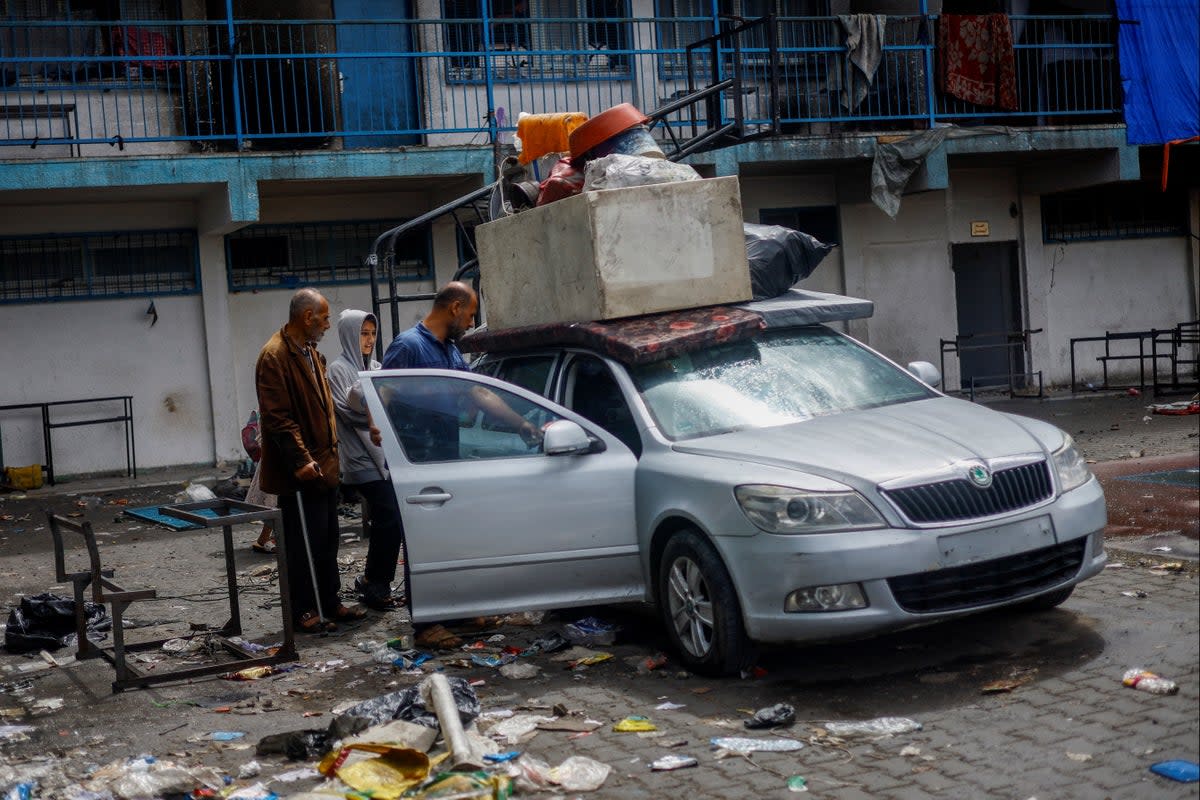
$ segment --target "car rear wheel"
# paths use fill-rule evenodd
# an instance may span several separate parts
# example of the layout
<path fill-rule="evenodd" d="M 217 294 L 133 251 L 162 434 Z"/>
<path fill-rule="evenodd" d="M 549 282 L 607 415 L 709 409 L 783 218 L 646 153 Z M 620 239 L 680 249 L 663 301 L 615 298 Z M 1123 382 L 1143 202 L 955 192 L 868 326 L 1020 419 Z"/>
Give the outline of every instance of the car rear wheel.
<path fill-rule="evenodd" d="M 750 652 L 733 583 L 719 556 L 703 535 L 693 529 L 685 529 L 672 536 L 665 548 L 659 570 L 657 589 L 658 604 L 668 635 L 685 665 L 695 673 L 710 675 L 734 674 L 746 665 Z"/>
<path fill-rule="evenodd" d="M 1072 594 L 1075 587 L 1071 586 L 1030 599 L 1019 604 L 1015 607 L 1020 611 L 1031 612 L 1046 611 L 1057 607 L 1066 601 Z"/>

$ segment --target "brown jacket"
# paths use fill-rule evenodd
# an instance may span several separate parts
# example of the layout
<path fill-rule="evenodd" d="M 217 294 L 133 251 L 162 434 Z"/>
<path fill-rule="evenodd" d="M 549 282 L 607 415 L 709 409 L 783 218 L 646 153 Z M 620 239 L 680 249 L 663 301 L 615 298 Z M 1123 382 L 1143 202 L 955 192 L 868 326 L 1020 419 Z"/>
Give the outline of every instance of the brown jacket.
<path fill-rule="evenodd" d="M 261 489 L 272 494 L 290 494 L 309 485 L 323 489 L 337 488 L 339 480 L 339 462 L 333 400 L 325 372 L 325 358 L 314 349 L 315 377 L 302 347 L 281 330 L 270 338 L 261 351 L 256 364 L 256 382 L 262 438 L 262 454 L 259 466 Z M 295 472 L 315 460 L 323 473 L 319 479 L 302 484 L 295 476 Z"/>

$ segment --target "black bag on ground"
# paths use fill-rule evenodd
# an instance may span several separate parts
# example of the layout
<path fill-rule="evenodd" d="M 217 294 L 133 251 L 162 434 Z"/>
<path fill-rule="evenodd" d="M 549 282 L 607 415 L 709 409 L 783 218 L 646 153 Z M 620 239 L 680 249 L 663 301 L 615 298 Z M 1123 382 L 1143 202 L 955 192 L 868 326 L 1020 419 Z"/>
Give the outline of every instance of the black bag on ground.
<path fill-rule="evenodd" d="M 786 292 L 797 282 L 809 276 L 834 246 L 820 241 L 808 234 L 781 226 L 744 223 L 744 231 L 754 300 L 760 300 L 776 297 Z"/>
<path fill-rule="evenodd" d="M 19 606 L 11 609 L 5 631 L 5 649 L 13 654 L 46 650 L 55 650 L 75 643 L 75 599 L 44 593 L 35 596 L 23 597 Z M 105 607 L 101 604 L 85 602 L 85 612 L 87 628 L 89 633 L 107 630 L 111 623 L 108 619 Z"/>

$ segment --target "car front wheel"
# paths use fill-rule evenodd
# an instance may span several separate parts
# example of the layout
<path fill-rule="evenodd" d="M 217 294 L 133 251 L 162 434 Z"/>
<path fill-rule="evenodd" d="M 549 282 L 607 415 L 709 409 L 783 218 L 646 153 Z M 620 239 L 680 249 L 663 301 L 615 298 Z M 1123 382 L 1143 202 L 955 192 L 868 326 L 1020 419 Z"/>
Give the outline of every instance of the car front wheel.
<path fill-rule="evenodd" d="M 673 535 L 666 546 L 659 570 L 657 590 L 658 605 L 669 636 L 685 665 L 693 672 L 709 675 L 735 674 L 747 664 L 749 649 L 733 582 L 719 556 L 703 535 L 693 529 L 685 529 Z"/>

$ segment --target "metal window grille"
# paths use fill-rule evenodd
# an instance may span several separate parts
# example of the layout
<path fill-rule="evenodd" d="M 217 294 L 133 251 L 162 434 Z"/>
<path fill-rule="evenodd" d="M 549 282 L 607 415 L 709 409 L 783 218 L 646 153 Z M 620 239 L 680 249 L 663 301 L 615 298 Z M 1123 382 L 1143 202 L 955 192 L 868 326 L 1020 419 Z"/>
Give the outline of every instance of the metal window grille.
<path fill-rule="evenodd" d="M 395 220 L 381 221 L 319 222 L 253 225 L 226 236 L 226 249 L 229 283 L 233 290 L 368 282 L 371 271 L 364 261 L 376 238 L 396 224 Z M 399 280 L 414 281 L 431 279 L 431 248 L 428 232 L 414 232 L 397 242 L 396 276 Z"/>
<path fill-rule="evenodd" d="M 85 233 L 62 236 L 0 237 L 0 303 L 18 303 L 75 299 L 196 293 L 199 288 L 199 259 L 195 232 L 191 230 L 165 230 L 159 231 L 105 233 Z"/>
<path fill-rule="evenodd" d="M 1044 196 L 1041 200 L 1044 243 L 1186 235 L 1188 202 L 1185 191 L 1177 189 L 1161 192 L 1158 187 L 1140 183 L 1122 183 Z"/>

